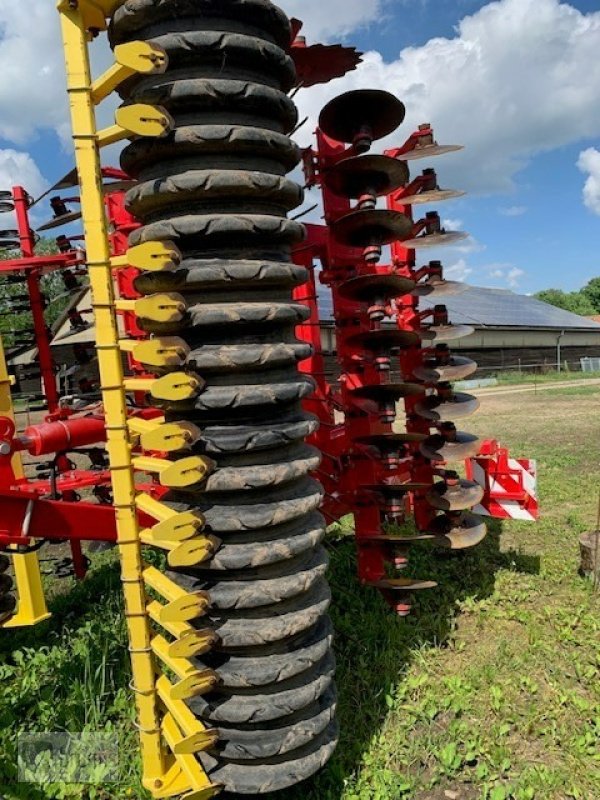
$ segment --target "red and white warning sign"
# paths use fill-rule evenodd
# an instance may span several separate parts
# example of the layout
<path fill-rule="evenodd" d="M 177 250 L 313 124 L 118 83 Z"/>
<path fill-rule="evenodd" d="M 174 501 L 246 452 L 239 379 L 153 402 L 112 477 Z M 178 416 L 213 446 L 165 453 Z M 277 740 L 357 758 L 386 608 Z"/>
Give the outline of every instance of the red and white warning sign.
<path fill-rule="evenodd" d="M 486 441 L 477 457 L 470 459 L 466 462 L 467 477 L 482 486 L 485 493 L 480 505 L 472 509 L 474 513 L 501 519 L 513 519 L 527 521 L 536 521 L 539 516 L 539 505 L 537 497 L 537 469 L 535 460 L 510 458 L 507 448 L 500 447 L 496 441 Z"/>

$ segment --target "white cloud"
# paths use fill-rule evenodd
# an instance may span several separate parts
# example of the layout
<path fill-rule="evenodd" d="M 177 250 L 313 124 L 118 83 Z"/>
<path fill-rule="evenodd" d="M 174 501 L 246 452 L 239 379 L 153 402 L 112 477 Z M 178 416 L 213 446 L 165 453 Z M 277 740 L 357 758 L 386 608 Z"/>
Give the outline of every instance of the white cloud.
<path fill-rule="evenodd" d="M 586 207 L 594 213 L 600 215 L 600 151 L 594 148 L 589 148 L 581 152 L 577 164 L 578 167 L 583 173 L 588 175 L 583 191 L 583 200 Z"/>
<path fill-rule="evenodd" d="M 309 44 L 329 39 L 333 36 L 344 36 L 359 27 L 379 18 L 383 4 L 382 0 L 278 0 L 278 5 L 285 10 L 290 17 L 295 17 L 305 22 L 301 34 L 307 36 Z"/>
<path fill-rule="evenodd" d="M 449 231 L 462 231 L 464 224 L 463 220 L 456 218 L 445 218 L 441 220 L 442 228 Z"/>
<path fill-rule="evenodd" d="M 450 266 L 444 268 L 444 277 L 449 280 L 464 282 L 473 272 L 473 268 L 469 267 L 464 259 L 460 259 Z"/>
<path fill-rule="evenodd" d="M 0 0 L 0 136 L 18 144 L 29 142 L 40 128 L 60 129 L 66 119 L 67 103 L 64 85 L 64 67 L 58 17 L 54 4 L 43 0 L 24 3 L 15 3 L 10 0 Z"/>
<path fill-rule="evenodd" d="M 483 281 L 489 281 L 487 285 L 496 286 L 500 283 L 503 287 L 505 286 L 511 289 L 517 289 L 521 278 L 525 275 L 525 271 L 511 264 L 498 263 L 500 264 L 490 264 L 477 269 L 478 275 L 483 276 Z"/>
<path fill-rule="evenodd" d="M 431 122 L 441 143 L 464 143 L 468 149 L 439 161 L 441 185 L 491 193 L 513 190 L 513 178 L 535 154 L 600 134 L 600 11 L 584 14 L 560 0 L 498 0 L 460 21 L 455 38 L 436 38 L 419 47 L 404 48 L 397 60 L 387 64 L 379 53 L 369 52 L 358 70 L 331 84 L 302 92 L 298 95 L 302 115 L 311 115 L 311 125 L 304 126 L 300 139 L 307 145 L 319 111 L 328 100 L 346 89 L 375 87 L 388 89 L 406 102 L 407 122 L 388 141 L 399 145 L 419 123 Z"/>
<path fill-rule="evenodd" d="M 513 206 L 507 207 L 499 209 L 499 213 L 504 216 L 509 217 L 515 217 L 523 215 L 529 210 L 526 206 L 519 206 L 515 205 Z"/>
<path fill-rule="evenodd" d="M 32 196 L 37 197 L 46 189 L 47 184 L 34 161 L 29 154 L 11 149 L 2 149 L 0 153 L 0 190 L 9 190 L 16 185 L 23 185 Z"/>

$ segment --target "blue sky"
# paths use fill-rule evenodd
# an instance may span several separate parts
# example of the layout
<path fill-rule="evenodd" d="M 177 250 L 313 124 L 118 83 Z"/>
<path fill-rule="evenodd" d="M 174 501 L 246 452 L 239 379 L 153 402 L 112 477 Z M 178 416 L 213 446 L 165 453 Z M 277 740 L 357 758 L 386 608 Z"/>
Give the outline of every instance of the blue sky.
<path fill-rule="evenodd" d="M 365 63 L 358 71 L 330 85 L 299 93 L 300 111 L 311 119 L 299 135 L 300 144 L 308 144 L 320 108 L 331 96 L 351 88 L 371 86 L 393 90 L 407 105 L 407 123 L 384 145 L 403 142 L 418 122 L 433 122 L 438 140 L 467 144 L 465 152 L 433 160 L 442 186 L 468 189 L 467 198 L 438 206 L 441 217 L 469 231 L 472 237 L 464 246 L 439 252 L 453 276 L 478 285 L 494 285 L 528 293 L 551 286 L 575 290 L 600 271 L 600 153 L 600 87 L 600 2 L 589 0 L 501 0 L 492 4 L 474 0 L 279 0 L 287 12 L 304 19 L 309 41 L 350 42 L 366 52 Z M 4 185 L 20 178 L 35 195 L 71 168 L 62 61 L 53 2 L 37 0 L 22 4 L 0 0 L 0 180 Z M 107 65 L 109 54 L 98 46 L 97 64 Z M 416 170 L 430 165 L 425 162 L 414 162 Z"/>

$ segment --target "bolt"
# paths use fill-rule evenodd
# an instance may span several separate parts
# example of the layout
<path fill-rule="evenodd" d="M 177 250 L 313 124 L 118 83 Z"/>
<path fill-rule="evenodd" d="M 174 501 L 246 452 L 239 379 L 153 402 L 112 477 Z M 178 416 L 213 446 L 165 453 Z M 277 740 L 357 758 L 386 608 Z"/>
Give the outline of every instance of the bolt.
<path fill-rule="evenodd" d="M 10 455 L 12 449 L 11 447 L 11 443 L 6 441 L 0 441 L 0 456 L 6 456 Z"/>

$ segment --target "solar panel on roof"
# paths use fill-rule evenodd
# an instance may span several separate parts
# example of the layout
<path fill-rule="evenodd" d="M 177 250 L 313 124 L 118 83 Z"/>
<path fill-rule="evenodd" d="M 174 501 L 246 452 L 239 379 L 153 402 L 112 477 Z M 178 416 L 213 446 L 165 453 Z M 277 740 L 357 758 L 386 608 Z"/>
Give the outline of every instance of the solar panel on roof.
<path fill-rule="evenodd" d="M 595 329 L 600 331 L 600 324 L 594 321 L 548 304 L 529 296 L 518 294 L 509 290 L 470 286 L 463 293 L 446 297 L 443 304 L 448 307 L 450 319 L 455 324 L 468 324 L 482 327 L 555 328 L 559 329 L 578 328 Z M 323 322 L 333 320 L 333 314 L 330 293 L 323 287 L 319 287 L 320 315 Z M 422 310 L 437 304 L 435 298 L 425 297 L 420 299 L 419 305 Z"/>

